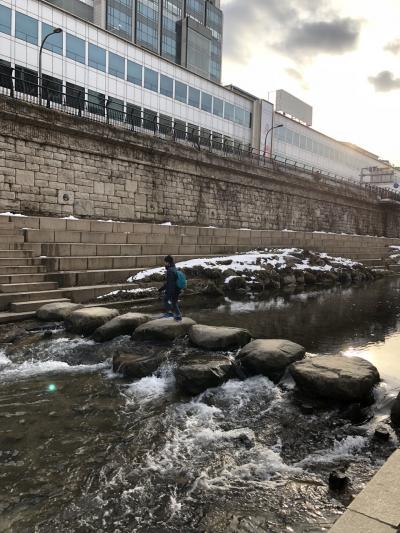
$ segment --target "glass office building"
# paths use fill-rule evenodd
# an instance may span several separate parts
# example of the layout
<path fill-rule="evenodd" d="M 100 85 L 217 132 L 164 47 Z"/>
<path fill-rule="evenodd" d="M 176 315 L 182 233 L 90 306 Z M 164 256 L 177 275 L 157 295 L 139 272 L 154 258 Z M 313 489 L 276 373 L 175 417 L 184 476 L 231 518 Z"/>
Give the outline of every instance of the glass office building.
<path fill-rule="evenodd" d="M 160 55 L 172 62 L 182 66 L 195 73 L 219 83 L 221 79 L 223 24 L 223 18 L 219 0 L 68 0 L 47 0 L 52 4 L 72 13 L 142 47 Z"/>

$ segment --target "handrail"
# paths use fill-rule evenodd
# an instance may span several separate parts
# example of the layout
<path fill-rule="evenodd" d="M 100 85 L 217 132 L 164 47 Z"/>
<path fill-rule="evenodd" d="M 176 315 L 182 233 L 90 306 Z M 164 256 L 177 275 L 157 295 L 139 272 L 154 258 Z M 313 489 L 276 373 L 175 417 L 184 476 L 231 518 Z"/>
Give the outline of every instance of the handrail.
<path fill-rule="evenodd" d="M 207 138 L 202 135 L 200 130 L 194 128 L 190 131 L 183 130 L 179 125 L 168 126 L 162 123 L 157 115 L 149 121 L 143 113 L 138 114 L 135 110 L 122 111 L 113 105 L 109 98 L 102 103 L 83 98 L 82 91 L 71 92 L 67 94 L 57 89 L 51 82 L 43 83 L 41 89 L 37 83 L 14 76 L 9 75 L 0 70 L 0 94 L 7 97 L 58 110 L 85 120 L 105 123 L 135 133 L 153 134 L 155 136 L 171 135 L 173 142 L 186 143 L 190 144 L 200 151 L 204 148 L 210 152 L 226 158 L 242 160 L 248 160 L 252 164 L 276 171 L 291 172 L 297 175 L 306 174 L 319 181 L 332 182 L 353 186 L 384 198 L 389 198 L 400 201 L 400 192 L 393 191 L 367 183 L 357 182 L 349 178 L 277 155 L 267 156 L 261 151 L 256 149 L 249 144 L 229 145 L 211 132 Z M 40 91 L 42 95 L 42 105 L 39 100 Z"/>

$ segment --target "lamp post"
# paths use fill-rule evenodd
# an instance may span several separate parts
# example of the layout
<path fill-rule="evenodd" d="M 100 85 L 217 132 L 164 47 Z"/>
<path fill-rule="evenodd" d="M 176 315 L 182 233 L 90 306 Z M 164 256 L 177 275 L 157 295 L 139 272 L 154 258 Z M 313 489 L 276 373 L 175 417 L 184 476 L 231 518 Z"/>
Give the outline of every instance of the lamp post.
<path fill-rule="evenodd" d="M 264 157 L 265 159 L 267 140 L 268 136 L 270 132 L 273 132 L 274 129 L 277 129 L 283 127 L 283 124 L 279 124 L 279 125 L 271 127 L 266 133 L 265 137 L 264 148 Z M 271 143 L 270 156 L 272 156 L 272 134 L 271 135 Z"/>
<path fill-rule="evenodd" d="M 39 54 L 39 70 L 38 74 L 39 78 L 39 99 L 40 105 L 42 102 L 42 54 L 44 45 L 46 41 L 51 35 L 61 33 L 63 29 L 59 28 L 55 28 L 52 32 L 48 33 L 43 39 L 40 47 Z"/>

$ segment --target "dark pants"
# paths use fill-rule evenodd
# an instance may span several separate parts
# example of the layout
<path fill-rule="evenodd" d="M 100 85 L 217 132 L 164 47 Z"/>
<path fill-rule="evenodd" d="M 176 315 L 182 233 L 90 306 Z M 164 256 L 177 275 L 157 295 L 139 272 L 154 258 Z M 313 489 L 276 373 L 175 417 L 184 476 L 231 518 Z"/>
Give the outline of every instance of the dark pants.
<path fill-rule="evenodd" d="M 175 314 L 175 316 L 181 317 L 181 312 L 178 305 L 178 301 L 180 293 L 180 292 L 181 291 L 177 292 L 172 295 L 166 293 L 164 297 L 164 301 L 165 307 L 166 312 L 171 312 Z"/>

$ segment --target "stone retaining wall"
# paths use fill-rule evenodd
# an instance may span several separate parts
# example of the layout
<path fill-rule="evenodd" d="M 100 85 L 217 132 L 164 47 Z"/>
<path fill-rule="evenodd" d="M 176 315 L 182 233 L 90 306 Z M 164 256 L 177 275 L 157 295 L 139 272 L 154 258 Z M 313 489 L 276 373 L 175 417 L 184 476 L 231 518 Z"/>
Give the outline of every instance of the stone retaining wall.
<path fill-rule="evenodd" d="M 186 225 L 209 225 L 235 228 L 316 230 L 396 237 L 400 235 L 399 206 L 392 204 L 382 204 L 375 193 L 352 186 L 330 182 L 305 174 L 292 175 L 257 167 L 249 163 L 224 158 L 179 144 L 83 120 L 58 112 L 2 97 L 0 101 L 0 209 L 39 215 L 62 216 L 68 215 L 119 220 L 160 222 L 169 220 Z"/>

